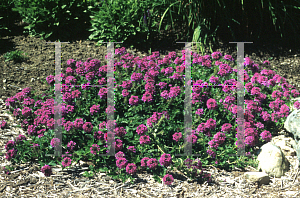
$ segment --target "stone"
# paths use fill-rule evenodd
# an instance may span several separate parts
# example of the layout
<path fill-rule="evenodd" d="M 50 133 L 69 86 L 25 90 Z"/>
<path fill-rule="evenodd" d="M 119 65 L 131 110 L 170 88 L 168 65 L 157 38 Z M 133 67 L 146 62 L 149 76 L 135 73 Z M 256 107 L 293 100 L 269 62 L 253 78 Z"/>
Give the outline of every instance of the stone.
<path fill-rule="evenodd" d="M 300 141 L 299 143 L 300 137 L 300 108 L 299 110 L 295 110 L 290 114 L 288 116 L 284 124 L 284 128 L 289 132 L 293 134 L 294 138 L 294 141 L 292 145 L 295 150 L 299 161 L 300 161 Z"/>
<path fill-rule="evenodd" d="M 276 177 L 284 178 L 284 174 L 289 170 L 289 165 L 292 165 L 294 169 L 299 167 L 299 162 L 295 155 L 296 151 L 292 146 L 295 142 L 292 137 L 287 137 L 284 135 L 273 136 L 271 142 L 265 144 L 258 150 L 259 155 L 257 159 L 259 163 L 257 170 L 263 172 L 248 172 L 244 173 L 245 179 L 251 182 L 268 185 L 270 181 L 270 177 Z M 277 155 L 280 157 L 275 157 Z"/>
<path fill-rule="evenodd" d="M 258 168 L 259 172 L 261 170 L 266 173 L 270 176 L 278 178 L 282 176 L 289 170 L 289 166 L 290 164 L 283 153 L 280 148 L 273 143 L 271 142 L 267 142 L 269 143 L 265 144 L 261 147 L 261 151 L 258 156 L 257 159 L 259 161 Z"/>
<path fill-rule="evenodd" d="M 259 182 L 260 186 L 262 184 L 268 185 L 270 181 L 270 177 L 266 173 L 262 172 L 246 172 L 244 175 L 246 179 L 252 182 Z"/>
<path fill-rule="evenodd" d="M 296 144 L 295 140 L 294 140 L 290 137 L 285 137 L 284 135 L 280 135 L 272 138 L 271 142 L 275 144 L 276 146 L 280 147 L 280 148 L 285 156 L 296 156 L 296 152 L 294 148 L 293 147 L 294 144 Z"/>

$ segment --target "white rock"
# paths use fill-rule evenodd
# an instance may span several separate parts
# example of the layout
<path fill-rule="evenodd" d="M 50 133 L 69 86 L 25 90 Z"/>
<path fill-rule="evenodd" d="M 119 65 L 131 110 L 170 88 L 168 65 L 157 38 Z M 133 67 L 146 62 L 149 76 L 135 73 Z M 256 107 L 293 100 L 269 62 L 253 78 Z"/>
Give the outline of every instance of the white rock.
<path fill-rule="evenodd" d="M 285 156 L 282 152 L 280 148 L 271 142 L 269 142 L 261 147 L 261 151 L 257 158 L 259 162 L 258 166 L 258 170 L 261 170 L 266 173 L 270 176 L 280 177 L 284 175 L 289 169 L 289 165 L 290 165 L 289 161 L 287 160 Z"/>

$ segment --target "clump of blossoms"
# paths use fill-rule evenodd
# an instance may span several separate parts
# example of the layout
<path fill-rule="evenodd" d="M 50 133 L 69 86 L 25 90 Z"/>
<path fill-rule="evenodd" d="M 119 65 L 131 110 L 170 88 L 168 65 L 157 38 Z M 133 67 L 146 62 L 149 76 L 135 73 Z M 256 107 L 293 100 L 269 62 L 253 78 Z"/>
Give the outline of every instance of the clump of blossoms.
<path fill-rule="evenodd" d="M 54 138 L 50 141 L 52 142 L 50 143 L 53 148 L 55 148 L 59 146 L 60 144 L 60 139 L 56 138 Z"/>
<path fill-rule="evenodd" d="M 41 172 L 46 176 L 48 177 L 52 174 L 52 170 L 50 166 L 48 165 L 46 165 L 41 168 Z"/>
<path fill-rule="evenodd" d="M 71 165 L 72 163 L 72 159 L 68 158 L 70 157 L 65 157 L 62 162 L 62 165 L 64 168 Z"/>
<path fill-rule="evenodd" d="M 7 123 L 6 122 L 5 120 L 4 120 L 0 122 L 0 126 L 2 130 L 3 129 L 5 128 Z"/>

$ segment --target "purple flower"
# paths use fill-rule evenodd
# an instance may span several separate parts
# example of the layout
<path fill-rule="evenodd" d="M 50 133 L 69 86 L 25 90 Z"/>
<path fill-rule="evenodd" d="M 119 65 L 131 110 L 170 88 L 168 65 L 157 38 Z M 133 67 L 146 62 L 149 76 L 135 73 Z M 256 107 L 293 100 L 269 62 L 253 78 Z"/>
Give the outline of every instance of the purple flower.
<path fill-rule="evenodd" d="M 5 148 L 7 151 L 13 149 L 15 145 L 16 145 L 14 141 L 10 140 L 9 140 L 5 146 Z"/>
<path fill-rule="evenodd" d="M 16 137 L 16 142 L 18 143 L 22 141 L 27 139 L 24 135 L 20 134 L 18 135 L 20 136 Z"/>
<path fill-rule="evenodd" d="M 189 143 L 195 144 L 197 141 L 197 136 L 193 134 L 190 135 L 186 137 L 188 138 L 186 138 Z"/>
<path fill-rule="evenodd" d="M 142 124 L 138 126 L 136 131 L 138 134 L 139 135 L 144 135 L 148 130 L 147 126 L 146 126 L 143 124 Z"/>
<path fill-rule="evenodd" d="M 71 151 L 73 151 L 75 148 L 76 143 L 72 141 L 70 141 L 67 145 L 68 149 Z"/>
<path fill-rule="evenodd" d="M 260 129 L 263 129 L 264 127 L 264 125 L 260 122 L 259 122 L 255 124 L 256 127 Z"/>
<path fill-rule="evenodd" d="M 94 155 L 98 154 L 97 153 L 100 149 L 99 145 L 95 144 L 94 143 L 90 149 L 91 153 Z"/>
<path fill-rule="evenodd" d="M 147 168 L 147 161 L 151 158 L 145 157 L 142 159 L 141 160 L 141 166 L 145 168 L 146 166 Z"/>
<path fill-rule="evenodd" d="M 132 105 L 137 105 L 139 101 L 139 100 L 138 96 L 131 96 L 131 98 L 129 100 L 129 104 Z"/>
<path fill-rule="evenodd" d="M 14 149 L 8 150 L 7 154 L 6 152 L 6 157 L 5 158 L 9 161 L 17 155 L 17 149 L 13 148 Z"/>
<path fill-rule="evenodd" d="M 210 120 L 209 118 L 205 124 L 205 127 L 208 129 L 214 129 L 216 126 L 216 121 L 214 119 L 210 118 Z"/>
<path fill-rule="evenodd" d="M 207 150 L 207 153 L 213 158 L 217 157 L 216 156 L 216 153 L 215 152 L 211 150 Z"/>
<path fill-rule="evenodd" d="M 132 175 L 136 173 L 137 168 L 135 164 L 134 163 L 130 163 L 129 164 L 128 163 L 126 167 L 126 171 L 128 174 L 132 174 Z"/>
<path fill-rule="evenodd" d="M 215 100 L 216 99 L 209 98 L 211 99 L 208 99 L 206 104 L 207 104 L 208 109 L 215 110 L 218 106 Z"/>
<path fill-rule="evenodd" d="M 76 91 L 72 91 L 72 99 L 76 99 L 75 98 L 77 99 L 80 98 L 81 94 L 82 93 L 78 90 L 74 90 Z"/>
<path fill-rule="evenodd" d="M 4 129 L 6 125 L 6 121 L 4 120 L 3 119 L 0 125 L 1 129 Z"/>
<path fill-rule="evenodd" d="M 52 170 L 50 166 L 48 165 L 46 165 L 41 168 L 41 172 L 46 176 L 48 177 L 49 176 L 52 174 Z"/>
<path fill-rule="evenodd" d="M 127 162 L 126 158 L 121 158 L 123 157 L 119 158 L 118 158 L 116 162 L 117 167 L 120 169 L 125 168 L 127 164 L 128 160 Z"/>
<path fill-rule="evenodd" d="M 46 77 L 47 83 L 50 84 L 54 84 L 55 80 L 54 81 L 54 76 L 52 75 L 50 75 Z"/>
<path fill-rule="evenodd" d="M 78 129 L 82 129 L 82 127 L 84 123 L 82 118 L 76 118 L 74 122 L 73 123 L 74 126 Z"/>
<path fill-rule="evenodd" d="M 256 138 L 253 136 L 249 136 L 245 137 L 245 143 L 251 147 L 255 146 L 256 142 Z"/>
<path fill-rule="evenodd" d="M 98 93 L 98 95 L 99 95 L 101 99 L 105 99 L 107 96 L 107 88 L 101 88 Z"/>
<path fill-rule="evenodd" d="M 69 59 L 67 62 L 68 65 L 75 64 L 75 60 L 73 59 Z"/>
<path fill-rule="evenodd" d="M 201 116 L 202 115 L 204 114 L 204 110 L 202 109 L 197 109 L 196 113 L 195 111 L 196 114 Z"/>
<path fill-rule="evenodd" d="M 73 127 L 74 127 L 72 122 L 71 121 L 67 121 L 64 125 L 64 127 L 66 131 L 71 131 L 69 130 L 73 129 Z"/>
<path fill-rule="evenodd" d="M 181 139 L 182 135 L 182 134 L 180 131 L 179 133 L 177 132 L 172 135 L 173 136 L 173 140 L 177 142 Z"/>
<path fill-rule="evenodd" d="M 95 74 L 94 72 L 90 72 L 85 75 L 86 79 L 86 80 L 91 81 L 93 78 L 94 80 Z"/>
<path fill-rule="evenodd" d="M 172 184 L 174 179 L 172 175 L 168 174 L 166 174 L 163 178 L 163 180 L 164 184 L 169 185 L 171 185 Z"/>
<path fill-rule="evenodd" d="M 67 84 L 72 84 L 73 83 L 74 85 L 77 81 L 77 80 L 74 76 L 67 76 L 65 82 Z"/>
<path fill-rule="evenodd" d="M 126 157 L 125 156 L 125 154 L 121 151 L 119 151 L 119 152 L 115 154 L 115 158 L 117 159 Z"/>
<path fill-rule="evenodd" d="M 229 132 L 232 128 L 232 125 L 230 123 L 226 123 L 222 125 L 222 127 L 221 131 L 225 132 Z"/>
<path fill-rule="evenodd" d="M 117 151 L 122 149 L 123 147 L 123 145 L 122 140 L 118 139 L 117 138 L 115 144 L 114 142 L 115 146 L 115 150 Z"/>
<path fill-rule="evenodd" d="M 50 141 L 52 142 L 50 143 L 53 148 L 55 148 L 59 146 L 60 144 L 60 139 L 56 138 L 54 138 Z"/>
<path fill-rule="evenodd" d="M 115 112 L 116 108 L 115 110 L 114 106 L 109 105 L 106 109 L 105 112 L 108 114 L 112 114 L 110 113 Z"/>
<path fill-rule="evenodd" d="M 145 102 L 151 102 L 153 99 L 153 97 L 151 93 L 147 91 L 145 91 L 147 92 L 143 94 L 142 100 Z"/>
<path fill-rule="evenodd" d="M 66 74 L 68 75 L 72 75 L 74 71 L 73 71 L 71 67 L 68 67 L 66 70 Z"/>
<path fill-rule="evenodd" d="M 208 80 L 212 83 L 213 83 L 217 84 L 219 80 L 219 78 L 218 77 L 210 76 L 212 77 Z"/>
<path fill-rule="evenodd" d="M 31 111 L 33 110 L 28 107 L 24 107 L 24 109 L 22 111 L 22 115 L 26 118 L 28 118 L 31 114 L 32 112 Z"/>
<path fill-rule="evenodd" d="M 101 131 L 97 131 L 99 132 L 94 132 L 94 137 L 97 141 L 98 140 L 102 139 L 102 141 L 104 137 L 104 133 Z"/>
<path fill-rule="evenodd" d="M 145 144 L 149 144 L 150 142 L 150 137 L 148 135 L 144 135 L 145 136 L 141 136 L 139 139 L 141 145 Z"/>
<path fill-rule="evenodd" d="M 270 62 L 267 60 L 266 60 L 262 63 L 265 64 L 270 65 Z"/>
<path fill-rule="evenodd" d="M 272 138 L 272 136 L 270 132 L 266 130 L 264 130 L 260 135 L 262 139 L 266 141 L 266 142 L 270 142 Z"/>
<path fill-rule="evenodd" d="M 158 163 L 157 159 L 156 158 L 152 158 L 147 161 L 147 166 L 151 169 L 155 169 L 157 167 Z"/>
<path fill-rule="evenodd" d="M 164 153 L 164 155 L 163 153 L 159 161 L 161 165 L 166 167 L 170 165 L 172 162 L 172 158 L 170 154 L 168 154 Z"/>
<path fill-rule="evenodd" d="M 208 142 L 208 143 L 211 148 L 213 148 L 217 149 L 219 146 L 219 145 L 214 139 Z"/>
<path fill-rule="evenodd" d="M 223 144 L 226 138 L 226 135 L 223 133 L 219 132 L 215 134 L 214 137 L 214 141 L 218 143 L 219 144 Z"/>
<path fill-rule="evenodd" d="M 300 102 L 298 101 L 297 101 L 293 104 L 296 109 L 300 109 Z"/>
<path fill-rule="evenodd" d="M 226 55 L 223 57 L 226 61 L 227 60 L 233 61 L 234 60 L 231 55 Z"/>
<path fill-rule="evenodd" d="M 142 73 L 136 73 L 134 72 L 131 76 L 131 80 L 134 81 L 140 81 L 143 77 Z"/>
<path fill-rule="evenodd" d="M 127 149 L 131 152 L 136 153 L 136 148 L 135 150 L 134 146 L 129 146 Z"/>
<path fill-rule="evenodd" d="M 93 126 L 92 123 L 88 122 L 84 123 L 82 127 L 84 131 L 89 133 L 90 132 L 93 130 Z"/>
<path fill-rule="evenodd" d="M 70 157 L 65 157 L 62 162 L 63 167 L 66 167 L 71 165 L 72 159 L 68 158 Z"/>
<path fill-rule="evenodd" d="M 118 137 L 122 137 L 127 134 L 126 129 L 125 131 L 124 127 L 118 127 L 116 128 L 115 129 L 116 134 Z"/>
<path fill-rule="evenodd" d="M 222 53 L 218 51 L 217 52 L 213 52 L 211 55 L 211 56 L 213 59 L 217 60 L 222 57 Z"/>

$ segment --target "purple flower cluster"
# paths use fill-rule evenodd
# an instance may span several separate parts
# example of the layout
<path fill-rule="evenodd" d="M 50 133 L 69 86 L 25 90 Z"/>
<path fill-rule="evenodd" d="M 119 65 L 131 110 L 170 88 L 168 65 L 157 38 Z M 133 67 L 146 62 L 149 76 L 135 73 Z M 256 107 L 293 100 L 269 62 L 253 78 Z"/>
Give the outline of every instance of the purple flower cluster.
<path fill-rule="evenodd" d="M 41 172 L 46 176 L 48 177 L 52 174 L 52 170 L 50 166 L 48 165 L 46 165 L 41 168 Z"/>
<path fill-rule="evenodd" d="M 97 153 L 100 149 L 99 145 L 95 144 L 94 143 L 90 149 L 91 153 L 94 155 L 98 154 Z"/>
<path fill-rule="evenodd" d="M 182 138 L 182 134 L 180 131 L 179 133 L 177 132 L 172 135 L 173 136 L 173 140 L 177 142 Z"/>
<path fill-rule="evenodd" d="M 70 157 L 65 157 L 62 162 L 62 165 L 64 168 L 71 165 L 72 163 L 72 159 L 68 158 Z"/>
<path fill-rule="evenodd" d="M 170 154 L 168 154 L 164 153 L 164 155 L 163 153 L 159 161 L 161 165 L 166 167 L 170 165 L 172 162 L 172 158 Z"/>
<path fill-rule="evenodd" d="M 171 185 L 173 183 L 174 179 L 172 175 L 168 174 L 167 174 L 163 177 L 163 181 L 165 185 Z"/>
<path fill-rule="evenodd" d="M 94 113 L 99 113 L 100 107 L 100 105 L 93 105 L 90 109 L 91 116 L 92 115 L 94 115 Z"/>
<path fill-rule="evenodd" d="M 0 126 L 1 129 L 4 129 L 6 126 L 6 121 L 4 120 L 2 120 Z"/>
<path fill-rule="evenodd" d="M 141 136 L 139 139 L 141 145 L 146 144 L 150 144 L 151 140 L 150 142 L 150 137 L 147 135 L 143 135 L 145 136 Z"/>
<path fill-rule="evenodd" d="M 14 149 L 8 150 L 8 152 L 6 154 L 6 159 L 9 161 L 17 155 L 17 149 L 13 148 Z"/>
<path fill-rule="evenodd" d="M 50 143 L 53 148 L 55 148 L 59 146 L 60 144 L 60 139 L 56 138 L 54 138 L 50 141 L 52 142 Z"/>
<path fill-rule="evenodd" d="M 99 139 L 103 140 L 104 138 L 104 133 L 101 131 L 97 131 L 99 132 L 94 132 L 94 138 L 97 140 L 101 140 Z"/>
<path fill-rule="evenodd" d="M 73 151 L 75 148 L 76 143 L 72 141 L 70 141 L 67 145 L 68 149 L 71 151 Z"/>
<path fill-rule="evenodd" d="M 82 127 L 84 131 L 88 133 L 92 131 L 93 129 L 93 125 L 91 124 L 93 123 L 88 122 L 84 123 Z"/>
<path fill-rule="evenodd" d="M 153 122 L 154 124 L 158 122 L 158 120 L 162 117 L 160 116 L 165 115 L 165 118 L 168 120 L 170 118 L 167 111 L 163 111 L 162 113 L 153 112 L 153 115 L 149 118 L 147 120 L 147 125 L 152 128 L 153 126 Z"/>
<path fill-rule="evenodd" d="M 116 136 L 120 137 L 121 138 L 127 134 L 127 133 L 124 127 L 117 127 L 116 129 L 115 127 Z"/>
<path fill-rule="evenodd" d="M 136 153 L 136 148 L 133 147 L 135 146 L 128 146 L 127 150 L 128 148 L 128 152 L 129 151 L 133 153 Z"/>

